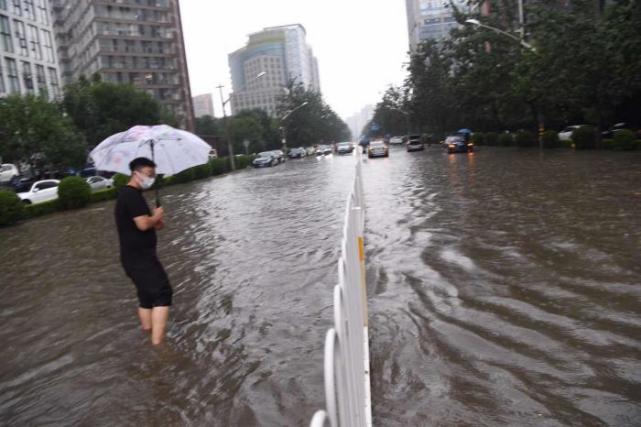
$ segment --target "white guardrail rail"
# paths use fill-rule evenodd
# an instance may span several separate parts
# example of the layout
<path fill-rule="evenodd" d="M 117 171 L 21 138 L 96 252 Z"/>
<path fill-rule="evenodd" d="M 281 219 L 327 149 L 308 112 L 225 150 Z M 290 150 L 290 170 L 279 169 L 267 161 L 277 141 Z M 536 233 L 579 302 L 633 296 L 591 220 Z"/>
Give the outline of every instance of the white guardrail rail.
<path fill-rule="evenodd" d="M 369 364 L 368 322 L 364 246 L 364 203 L 360 160 L 356 167 L 355 183 L 352 191 L 348 197 L 341 251 L 338 267 L 338 283 L 334 289 L 333 301 L 334 311 L 334 327 L 327 331 L 324 352 L 324 377 L 326 408 L 315 413 L 309 427 L 323 427 L 328 425 L 332 427 L 372 427 Z"/>

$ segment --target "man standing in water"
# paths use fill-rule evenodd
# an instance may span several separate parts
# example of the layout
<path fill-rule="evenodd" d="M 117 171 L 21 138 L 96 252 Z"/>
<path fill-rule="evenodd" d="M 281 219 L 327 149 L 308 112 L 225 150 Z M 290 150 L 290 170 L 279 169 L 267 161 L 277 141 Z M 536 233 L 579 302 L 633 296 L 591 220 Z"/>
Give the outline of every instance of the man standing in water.
<path fill-rule="evenodd" d="M 151 212 L 143 196 L 143 191 L 151 188 L 155 180 L 155 163 L 149 159 L 140 157 L 133 160 L 129 165 L 131 172 L 131 178 L 127 185 L 120 189 L 115 208 L 115 216 L 119 237 L 121 262 L 125 272 L 136 286 L 139 303 L 138 313 L 143 331 L 151 331 L 152 344 L 157 345 L 163 342 L 173 293 L 167 275 L 156 254 L 157 239 L 156 231 L 163 228 L 164 209 L 158 206 Z"/>

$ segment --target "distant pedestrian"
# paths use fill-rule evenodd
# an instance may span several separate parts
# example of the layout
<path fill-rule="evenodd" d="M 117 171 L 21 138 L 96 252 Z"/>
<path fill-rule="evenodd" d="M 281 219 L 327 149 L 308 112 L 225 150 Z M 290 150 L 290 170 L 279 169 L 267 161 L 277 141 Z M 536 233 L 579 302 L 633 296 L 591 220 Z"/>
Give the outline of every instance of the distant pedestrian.
<path fill-rule="evenodd" d="M 164 211 L 161 206 L 150 210 L 143 196 L 143 191 L 152 187 L 155 180 L 155 163 L 150 159 L 139 157 L 130 162 L 131 178 L 126 186 L 120 188 L 115 208 L 115 216 L 120 242 L 120 259 L 125 272 L 135 285 L 139 302 L 138 314 L 143 331 L 151 331 L 151 340 L 154 345 L 161 344 L 164 338 L 173 292 L 166 273 L 157 256 L 157 240 L 156 231 L 164 227 Z"/>

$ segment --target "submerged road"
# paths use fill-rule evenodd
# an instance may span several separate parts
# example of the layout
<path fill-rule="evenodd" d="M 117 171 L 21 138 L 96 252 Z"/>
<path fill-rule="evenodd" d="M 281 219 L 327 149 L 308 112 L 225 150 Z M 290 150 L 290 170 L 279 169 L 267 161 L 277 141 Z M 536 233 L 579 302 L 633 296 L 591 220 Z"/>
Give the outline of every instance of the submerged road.
<path fill-rule="evenodd" d="M 367 212 L 366 233 L 374 424 L 382 426 L 429 425 L 639 425 L 641 421 L 641 217 L 641 157 L 637 154 L 485 149 L 473 155 L 447 155 L 435 147 L 412 154 L 394 146 L 388 159 L 362 160 Z M 135 293 L 119 265 L 111 202 L 45 217 L 0 230 L 0 343 L 0 424 L 303 426 L 324 403 L 322 374 L 324 333 L 332 323 L 332 297 L 346 198 L 353 181 L 355 157 L 329 156 L 290 161 L 282 165 L 164 189 L 168 228 L 159 235 L 159 252 L 176 292 L 167 346 L 153 350 L 137 327 Z"/>

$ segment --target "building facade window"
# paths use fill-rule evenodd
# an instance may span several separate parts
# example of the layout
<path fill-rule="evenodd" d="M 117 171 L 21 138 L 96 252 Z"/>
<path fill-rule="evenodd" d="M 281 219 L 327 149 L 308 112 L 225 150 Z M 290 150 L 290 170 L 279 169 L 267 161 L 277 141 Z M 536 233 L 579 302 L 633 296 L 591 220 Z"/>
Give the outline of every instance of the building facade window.
<path fill-rule="evenodd" d="M 41 24 L 48 26 L 49 24 L 49 16 L 47 6 L 47 0 L 38 0 L 37 6 L 38 10 L 38 19 Z"/>
<path fill-rule="evenodd" d="M 29 19 L 33 21 L 37 20 L 36 19 L 36 12 L 34 2 L 33 0 L 23 0 L 24 16 Z"/>
<path fill-rule="evenodd" d="M 4 82 L 4 78 L 3 65 L 1 61 L 0 62 L 0 94 L 5 93 L 6 91 L 5 83 Z"/>
<path fill-rule="evenodd" d="M 43 30 L 42 29 L 43 40 L 45 55 L 45 60 L 50 63 L 55 63 L 53 45 L 51 33 L 49 31 Z"/>
<path fill-rule="evenodd" d="M 47 86 L 45 74 L 45 70 L 44 66 L 40 65 L 36 65 L 36 79 L 39 95 L 43 95 L 47 93 Z"/>
<path fill-rule="evenodd" d="M 14 52 L 9 20 L 6 16 L 0 15 L 0 44 L 5 52 L 12 53 Z"/>
<path fill-rule="evenodd" d="M 59 97 L 60 93 L 60 86 L 59 84 L 57 72 L 55 68 L 48 68 L 50 85 L 51 85 L 51 93 L 54 98 L 55 98 Z"/>
<path fill-rule="evenodd" d="M 31 63 L 23 61 L 22 64 L 22 71 L 23 85 L 28 93 L 34 93 L 34 86 L 32 70 Z"/>
<path fill-rule="evenodd" d="M 31 53 L 32 51 L 32 56 L 38 60 L 42 60 L 42 49 L 40 41 L 39 32 L 38 28 L 33 25 L 29 25 L 30 47 Z"/>
<path fill-rule="evenodd" d="M 18 74 L 17 65 L 15 60 L 10 58 L 5 58 L 6 63 L 8 80 L 9 92 L 14 93 L 20 94 L 20 87 Z"/>
<path fill-rule="evenodd" d="M 7 8 L 7 0 L 0 0 L 0 10 L 5 10 L 6 12 Z"/>
<path fill-rule="evenodd" d="M 14 15 L 21 16 L 22 14 L 22 9 L 21 0 L 12 0 L 12 10 Z"/>
<path fill-rule="evenodd" d="M 18 42 L 19 50 L 20 55 L 23 56 L 28 57 L 28 46 L 26 36 L 25 27 L 23 22 L 18 20 L 14 20 L 13 23 L 15 34 Z"/>

